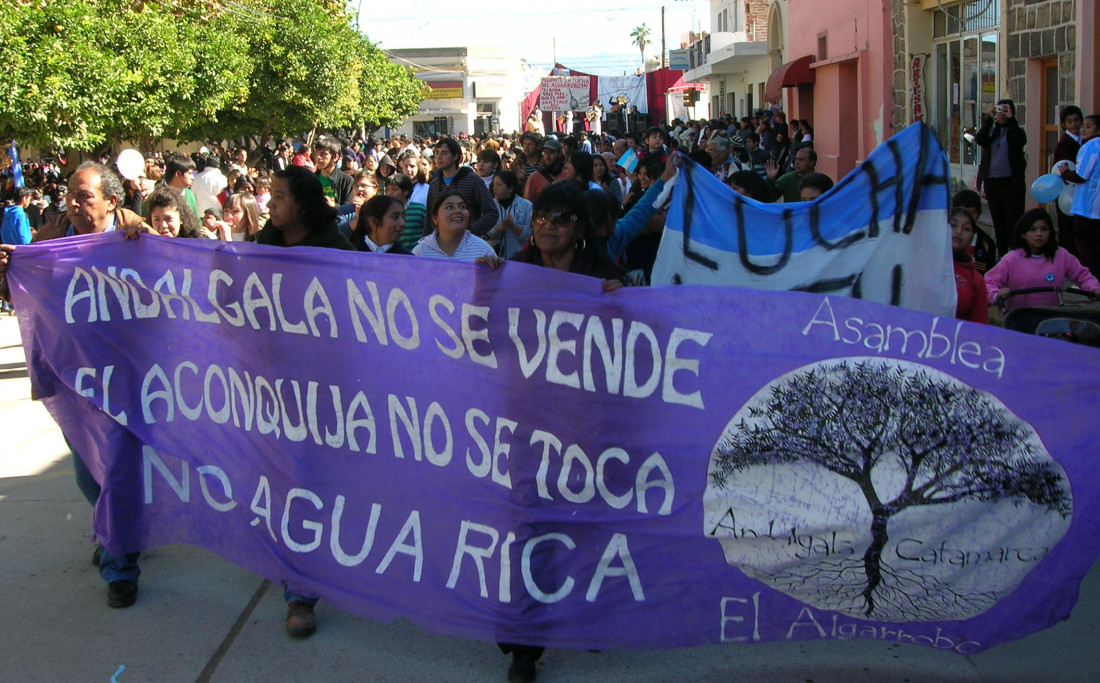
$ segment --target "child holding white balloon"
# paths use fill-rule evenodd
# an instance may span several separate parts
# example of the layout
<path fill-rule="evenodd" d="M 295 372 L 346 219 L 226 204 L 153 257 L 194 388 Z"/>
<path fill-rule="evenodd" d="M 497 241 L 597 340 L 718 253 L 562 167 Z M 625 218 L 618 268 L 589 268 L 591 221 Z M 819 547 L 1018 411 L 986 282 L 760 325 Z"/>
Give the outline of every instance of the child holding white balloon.
<path fill-rule="evenodd" d="M 1079 255 L 1082 263 L 1094 273 L 1100 265 L 1100 115 L 1087 115 L 1081 127 L 1081 147 L 1078 152 L 1075 172 L 1064 165 L 1061 170 L 1062 180 L 1078 183 L 1070 210 L 1074 217 L 1074 234 Z"/>
<path fill-rule="evenodd" d="M 1062 108 L 1060 112 L 1060 122 L 1063 132 L 1053 150 L 1053 159 L 1054 165 L 1050 173 L 1060 173 L 1063 166 L 1072 165 L 1071 170 L 1075 169 L 1075 161 L 1081 145 L 1081 131 L 1084 115 L 1079 106 L 1069 105 Z M 1069 182 L 1060 194 L 1055 206 L 1059 239 L 1062 246 L 1076 256 L 1078 255 L 1073 228 L 1073 217 L 1070 212 L 1075 185 Z"/>

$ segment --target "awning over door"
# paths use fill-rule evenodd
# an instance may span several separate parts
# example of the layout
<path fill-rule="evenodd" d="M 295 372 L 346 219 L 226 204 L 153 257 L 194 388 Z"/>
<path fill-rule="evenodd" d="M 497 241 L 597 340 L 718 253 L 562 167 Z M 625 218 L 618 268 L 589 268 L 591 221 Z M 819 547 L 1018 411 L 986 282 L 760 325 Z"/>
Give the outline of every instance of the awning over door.
<path fill-rule="evenodd" d="M 814 71 L 809 67 L 813 60 L 812 54 L 793 61 L 784 63 L 773 71 L 766 84 L 765 95 L 765 102 L 778 102 L 781 98 L 783 88 L 806 84 L 812 84 L 815 79 Z"/>
<path fill-rule="evenodd" d="M 668 88 L 667 92 L 681 92 L 687 90 L 696 90 L 701 91 L 705 89 L 705 85 L 700 83 L 694 83 L 690 82 L 688 83 L 683 83 L 672 86 Z"/>

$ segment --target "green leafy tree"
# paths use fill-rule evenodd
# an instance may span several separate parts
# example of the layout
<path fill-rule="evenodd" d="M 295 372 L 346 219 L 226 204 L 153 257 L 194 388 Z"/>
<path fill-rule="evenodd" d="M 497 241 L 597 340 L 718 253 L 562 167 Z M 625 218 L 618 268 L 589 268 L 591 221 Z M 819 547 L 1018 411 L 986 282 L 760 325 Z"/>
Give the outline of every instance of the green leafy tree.
<path fill-rule="evenodd" d="M 211 139 L 255 135 L 262 139 L 321 127 L 332 129 L 370 123 L 391 123 L 414 114 L 424 93 L 413 72 L 389 63 L 380 50 L 355 29 L 344 3 L 336 0 L 17 0 L 14 6 L 0 13 L 0 61 L 7 71 L 0 83 L 0 133 L 41 148 L 97 149 L 121 138 L 148 144 L 160 138 Z"/>
<path fill-rule="evenodd" d="M 361 99 L 359 115 L 361 122 L 371 127 L 396 124 L 416 113 L 422 100 L 428 96 L 428 87 L 416 77 L 413 70 L 391 62 L 378 47 L 364 39 L 362 43 L 362 69 L 359 86 Z"/>
<path fill-rule="evenodd" d="M 263 138 L 300 132 L 318 126 L 339 126 L 353 121 L 359 103 L 357 62 L 354 47 L 359 37 L 343 13 L 334 11 L 330 4 L 312 0 L 239 0 L 236 6 L 249 8 L 250 12 L 233 15 L 242 49 L 250 58 L 253 65 L 248 75 L 248 88 L 234 102 L 220 110 L 208 124 L 191 132 L 194 137 L 230 137 L 257 135 Z"/>
<path fill-rule="evenodd" d="M 247 56 L 235 53 L 225 36 L 213 25 L 205 3 L 138 3 L 121 0 L 54 0 L 17 3 L 11 11 L 0 12 L 0 31 L 9 38 L 0 45 L 0 61 L 9 67 L 0 89 L 0 131 L 41 147 L 67 147 L 90 150 L 114 138 L 146 139 L 175 135 L 181 128 L 223 106 L 244 83 L 238 75 L 247 64 Z"/>

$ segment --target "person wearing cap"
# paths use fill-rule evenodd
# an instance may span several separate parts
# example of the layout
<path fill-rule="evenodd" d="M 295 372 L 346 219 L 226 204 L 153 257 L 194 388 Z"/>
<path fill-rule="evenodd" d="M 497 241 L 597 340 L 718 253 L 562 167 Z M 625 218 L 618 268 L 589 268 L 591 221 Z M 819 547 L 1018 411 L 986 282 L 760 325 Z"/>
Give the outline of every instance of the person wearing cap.
<path fill-rule="evenodd" d="M 527 200 L 533 202 L 540 192 L 552 183 L 565 178 L 564 164 L 565 160 L 562 144 L 556 139 L 551 137 L 544 140 L 541 149 L 542 162 L 537 172 L 530 175 L 527 180 L 524 196 Z"/>

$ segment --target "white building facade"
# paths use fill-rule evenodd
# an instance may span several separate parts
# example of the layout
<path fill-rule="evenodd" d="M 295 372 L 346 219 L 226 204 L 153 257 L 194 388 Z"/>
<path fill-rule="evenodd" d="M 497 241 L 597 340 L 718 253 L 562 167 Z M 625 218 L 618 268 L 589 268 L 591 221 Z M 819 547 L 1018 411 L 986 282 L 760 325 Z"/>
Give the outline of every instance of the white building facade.
<path fill-rule="evenodd" d="M 769 9 L 767 0 L 710 0 L 711 31 L 688 45 L 691 67 L 684 75 L 684 82 L 705 84 L 705 89 L 693 112 L 693 118 L 711 119 L 728 114 L 736 118 L 750 116 L 756 111 L 765 107 L 764 100 L 765 85 L 773 69 L 768 43 L 768 27 Z"/>
<path fill-rule="evenodd" d="M 536 87 L 542 74 L 503 48 L 445 47 L 441 48 L 397 49 L 384 51 L 392 62 L 415 69 L 417 78 L 425 82 L 432 91 L 431 95 L 421 103 L 419 112 L 398 127 L 389 129 L 388 135 L 401 134 L 413 136 L 472 135 L 494 132 L 522 131 L 521 108 L 525 95 Z"/>

